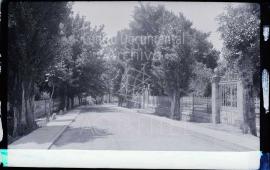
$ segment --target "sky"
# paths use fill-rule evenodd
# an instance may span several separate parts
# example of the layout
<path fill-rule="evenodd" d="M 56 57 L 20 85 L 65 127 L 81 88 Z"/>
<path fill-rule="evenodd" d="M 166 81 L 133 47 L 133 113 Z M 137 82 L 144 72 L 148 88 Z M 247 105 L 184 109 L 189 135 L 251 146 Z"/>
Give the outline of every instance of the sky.
<path fill-rule="evenodd" d="M 115 36 L 118 31 L 125 28 L 129 28 L 129 23 L 132 19 L 133 9 L 134 11 L 134 6 L 138 5 L 138 1 L 114 1 L 86 2 L 80 1 L 82 2 L 74 2 L 73 7 L 73 11 L 75 14 L 78 13 L 83 16 L 94 25 L 105 25 L 104 32 L 110 37 Z M 163 4 L 167 10 L 174 12 L 176 14 L 182 12 L 186 18 L 193 22 L 193 27 L 204 32 L 211 32 L 209 40 L 213 44 L 214 48 L 220 51 L 222 48 L 223 41 L 221 40 L 220 35 L 217 31 L 218 23 L 215 18 L 224 11 L 224 7 L 230 3 L 216 2 L 164 2 L 160 1 L 158 2 L 142 2 L 145 3 L 149 3 L 153 5 Z"/>

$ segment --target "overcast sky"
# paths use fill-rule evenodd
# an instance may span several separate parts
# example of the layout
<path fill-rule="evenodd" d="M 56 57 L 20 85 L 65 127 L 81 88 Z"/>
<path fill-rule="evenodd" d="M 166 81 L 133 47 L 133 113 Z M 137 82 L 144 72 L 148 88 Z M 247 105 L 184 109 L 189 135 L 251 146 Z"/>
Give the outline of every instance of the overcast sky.
<path fill-rule="evenodd" d="M 105 26 L 104 30 L 108 36 L 114 36 L 120 30 L 124 28 L 128 28 L 129 23 L 132 19 L 133 9 L 134 11 L 134 6 L 138 5 L 137 1 L 132 2 L 128 1 L 124 2 L 111 2 L 103 2 L 74 2 L 73 8 L 74 14 L 78 13 L 83 16 L 88 20 L 94 25 L 100 25 L 104 24 Z M 206 32 L 211 32 L 209 39 L 217 50 L 221 50 L 222 46 L 222 41 L 217 31 L 218 25 L 217 21 L 215 19 L 218 15 L 224 11 L 224 7 L 229 3 L 209 2 L 148 2 L 153 5 L 162 4 L 166 7 L 165 8 L 177 14 L 182 11 L 186 18 L 193 22 L 193 27 L 199 30 Z"/>

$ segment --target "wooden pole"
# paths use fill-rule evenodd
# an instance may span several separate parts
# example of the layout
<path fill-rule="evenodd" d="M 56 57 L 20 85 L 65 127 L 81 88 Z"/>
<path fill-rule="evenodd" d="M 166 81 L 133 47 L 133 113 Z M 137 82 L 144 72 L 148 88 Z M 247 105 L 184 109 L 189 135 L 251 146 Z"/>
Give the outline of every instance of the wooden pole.
<path fill-rule="evenodd" d="M 46 99 L 44 100 L 45 104 L 45 115 L 46 113 Z"/>
<path fill-rule="evenodd" d="M 195 117 L 194 116 L 194 93 L 192 96 L 192 115 L 191 113 L 192 117 L 191 118 Z"/>

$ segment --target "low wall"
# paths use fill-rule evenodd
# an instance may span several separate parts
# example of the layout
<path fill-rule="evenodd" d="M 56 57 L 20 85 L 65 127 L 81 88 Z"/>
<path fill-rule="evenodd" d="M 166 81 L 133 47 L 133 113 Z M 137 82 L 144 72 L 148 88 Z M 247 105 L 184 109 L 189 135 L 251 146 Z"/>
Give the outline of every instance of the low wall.
<path fill-rule="evenodd" d="M 180 101 L 180 109 L 182 116 L 182 120 L 188 121 L 199 122 L 211 122 L 211 100 L 210 98 L 200 97 L 182 97 Z M 171 101 L 170 97 L 166 96 L 151 96 L 149 97 L 149 101 L 150 107 L 151 107 L 155 109 L 155 114 L 161 116 L 170 117 L 171 112 L 170 114 Z"/>
<path fill-rule="evenodd" d="M 208 123 L 211 122 L 211 99 L 207 97 L 198 97 L 193 96 L 189 97 L 185 97 L 181 98 L 180 105 L 180 107 L 182 115 L 182 119 L 188 121 L 204 123 Z"/>

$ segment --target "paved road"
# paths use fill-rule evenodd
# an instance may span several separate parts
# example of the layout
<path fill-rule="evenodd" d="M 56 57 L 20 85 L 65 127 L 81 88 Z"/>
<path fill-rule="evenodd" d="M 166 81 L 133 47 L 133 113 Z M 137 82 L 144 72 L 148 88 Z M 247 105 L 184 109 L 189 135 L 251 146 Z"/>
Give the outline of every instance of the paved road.
<path fill-rule="evenodd" d="M 187 151 L 234 151 L 241 150 L 236 146 L 220 141 L 214 139 L 194 132 L 170 125 L 164 122 L 150 118 L 149 116 L 145 116 L 140 113 L 135 113 L 135 112 L 125 108 L 121 108 L 113 105 L 101 105 L 97 106 L 87 107 L 81 110 L 81 112 L 75 120 L 59 138 L 50 149 L 76 149 L 99 150 L 142 150 Z"/>

